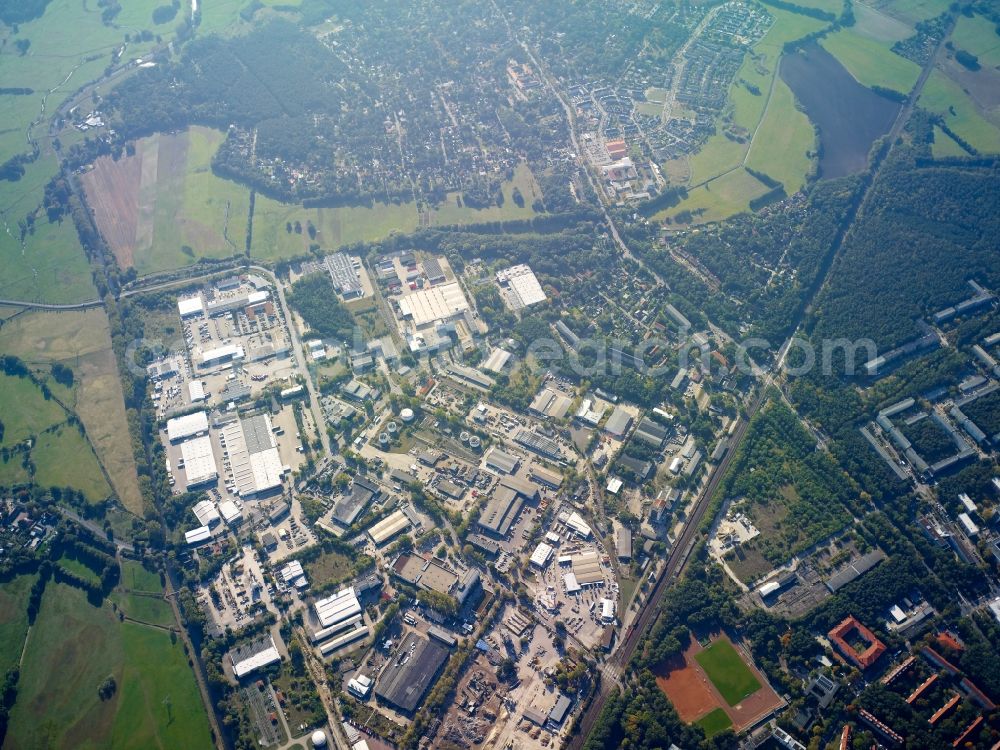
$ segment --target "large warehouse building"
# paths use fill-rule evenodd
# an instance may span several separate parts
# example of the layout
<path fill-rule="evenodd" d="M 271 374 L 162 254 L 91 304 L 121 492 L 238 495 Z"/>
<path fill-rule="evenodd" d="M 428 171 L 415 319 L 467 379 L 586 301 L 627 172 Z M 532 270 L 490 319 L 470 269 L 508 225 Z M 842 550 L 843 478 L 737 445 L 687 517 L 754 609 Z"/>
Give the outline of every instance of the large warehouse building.
<path fill-rule="evenodd" d="M 445 322 L 465 313 L 469 309 L 469 305 L 458 282 L 454 282 L 414 292 L 400 298 L 399 305 L 402 316 L 411 319 L 417 329 L 439 322 Z"/>
<path fill-rule="evenodd" d="M 412 714 L 418 707 L 426 693 L 436 680 L 448 656 L 448 650 L 443 646 L 427 639 L 415 632 L 411 632 L 403 640 L 390 661 L 379 676 L 376 684 L 375 693 L 377 697 L 406 714 Z"/>
<path fill-rule="evenodd" d="M 269 415 L 261 413 L 242 420 L 236 419 L 220 429 L 220 442 L 228 455 L 236 493 L 243 498 L 269 494 L 281 487 L 283 470 Z"/>
<path fill-rule="evenodd" d="M 205 435 L 187 440 L 181 444 L 181 452 L 186 480 L 186 487 L 190 489 L 198 486 L 217 481 L 218 472 L 210 436 Z"/>
<path fill-rule="evenodd" d="M 317 600 L 314 606 L 319 622 L 324 629 L 334 627 L 347 621 L 356 616 L 361 614 L 361 606 L 353 587 L 348 587 L 327 598 Z"/>
<path fill-rule="evenodd" d="M 197 412 L 168 420 L 166 427 L 168 439 L 171 443 L 175 443 L 195 435 L 203 434 L 207 434 L 208 430 L 208 421 L 207 412 L 203 411 Z"/>

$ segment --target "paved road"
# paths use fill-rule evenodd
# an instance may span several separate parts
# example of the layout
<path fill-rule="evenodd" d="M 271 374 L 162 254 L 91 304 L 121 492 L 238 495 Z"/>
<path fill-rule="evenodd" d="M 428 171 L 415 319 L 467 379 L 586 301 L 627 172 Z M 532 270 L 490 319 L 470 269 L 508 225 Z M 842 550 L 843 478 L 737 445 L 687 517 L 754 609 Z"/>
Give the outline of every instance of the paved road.
<path fill-rule="evenodd" d="M 25 307 L 33 309 L 62 311 L 81 310 L 101 306 L 104 302 L 99 299 L 90 300 L 77 303 L 58 304 L 52 303 L 45 303 L 32 301 L 0 299 L 0 305 Z"/>

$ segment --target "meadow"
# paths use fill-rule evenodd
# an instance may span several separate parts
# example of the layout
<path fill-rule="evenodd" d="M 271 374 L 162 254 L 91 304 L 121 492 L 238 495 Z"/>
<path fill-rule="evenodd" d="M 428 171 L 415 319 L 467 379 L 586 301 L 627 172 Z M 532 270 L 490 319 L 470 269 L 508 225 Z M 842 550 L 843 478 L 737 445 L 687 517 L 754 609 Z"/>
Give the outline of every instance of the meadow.
<path fill-rule="evenodd" d="M 931 74 L 926 83 L 918 101 L 919 105 L 942 117 L 946 125 L 959 136 L 980 152 L 991 153 L 1000 152 L 1000 129 L 980 114 L 975 104 L 963 90 L 961 86 L 936 69 Z"/>
<path fill-rule="evenodd" d="M 142 500 L 125 412 L 123 395 L 115 358 L 111 346 L 109 323 L 103 309 L 60 312 L 33 311 L 22 314 L 0 326 L 0 351 L 17 356 L 33 367 L 62 363 L 74 371 L 74 383 L 71 393 L 49 380 L 48 385 L 55 395 L 77 414 L 84 426 L 93 449 L 82 449 L 81 465 L 74 467 L 86 470 L 84 482 L 92 491 L 102 491 L 103 477 L 99 480 L 92 473 L 100 467 L 86 459 L 86 455 L 96 453 L 109 474 L 116 493 L 126 508 L 137 514 L 142 514 Z M 42 477 L 60 476 L 67 471 L 40 465 L 37 453 L 35 459 Z M 55 423 L 35 417 L 33 423 L 38 431 Z M 66 445 L 81 450 L 80 438 L 66 436 Z M 60 408 L 53 401 L 37 413 L 43 417 L 51 407 Z M 0 391 L 0 399 L 4 398 L 5 391 Z"/>
<path fill-rule="evenodd" d="M 1000 64 L 1000 36 L 996 31 L 996 24 L 980 14 L 969 17 L 961 13 L 957 20 L 951 39 L 956 47 L 967 51 L 977 56 L 981 66 L 994 68 Z"/>
<path fill-rule="evenodd" d="M 9 748 L 67 748 L 88 747 L 137 748 L 160 747 L 208 748 L 212 746 L 208 722 L 181 644 L 161 629 L 118 620 L 107 603 L 97 608 L 89 604 L 83 591 L 51 581 L 47 586 L 36 622 L 31 632 L 5 744 Z M 114 678 L 117 690 L 108 700 L 101 700 L 97 689 L 109 676 Z"/>
<path fill-rule="evenodd" d="M 813 165 L 816 144 L 815 133 L 812 124 L 804 113 L 796 108 L 794 96 L 786 84 L 780 78 L 774 82 L 774 88 L 757 137 L 753 140 L 747 158 L 747 165 L 756 171 L 763 172 L 783 183 L 786 193 L 791 196 L 804 185 L 806 177 Z"/>
<path fill-rule="evenodd" d="M 16 666 L 21 656 L 22 648 L 28 627 L 27 610 L 30 589 L 37 579 L 37 574 L 17 576 L 0 584 L 0 675 L 5 675 L 7 671 Z"/>
<path fill-rule="evenodd" d="M 901 93 L 909 93 L 918 79 L 921 69 L 919 65 L 892 52 L 890 42 L 876 40 L 852 28 L 845 28 L 824 38 L 820 44 L 836 58 L 860 84 L 869 87 L 880 86 Z"/>

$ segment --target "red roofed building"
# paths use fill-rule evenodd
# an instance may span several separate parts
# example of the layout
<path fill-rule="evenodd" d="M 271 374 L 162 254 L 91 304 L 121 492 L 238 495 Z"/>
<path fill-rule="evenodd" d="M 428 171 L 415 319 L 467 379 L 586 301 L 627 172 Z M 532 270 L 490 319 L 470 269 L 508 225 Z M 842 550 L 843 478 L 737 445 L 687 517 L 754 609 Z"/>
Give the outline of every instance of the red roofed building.
<path fill-rule="evenodd" d="M 617 161 L 627 155 L 627 145 L 623 139 L 618 139 L 605 142 L 605 147 L 612 161 Z"/>
<path fill-rule="evenodd" d="M 867 669 L 885 652 L 886 647 L 872 632 L 853 616 L 849 616 L 828 633 L 828 637 L 846 659 L 862 669 Z M 849 639 L 861 640 L 864 644 L 864 649 L 860 651 L 850 644 Z"/>

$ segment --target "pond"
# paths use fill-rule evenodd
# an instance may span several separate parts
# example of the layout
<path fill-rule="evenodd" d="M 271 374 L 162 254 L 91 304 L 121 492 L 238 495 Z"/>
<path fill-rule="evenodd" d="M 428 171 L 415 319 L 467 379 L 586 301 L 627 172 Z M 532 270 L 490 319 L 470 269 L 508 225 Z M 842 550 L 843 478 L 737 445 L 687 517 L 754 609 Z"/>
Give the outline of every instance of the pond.
<path fill-rule="evenodd" d="M 790 88 L 810 119 L 819 128 L 822 151 L 819 167 L 821 178 L 834 178 L 858 172 L 866 167 L 869 150 L 876 139 L 889 131 L 901 105 L 858 83 L 836 58 L 813 41 L 796 52 L 783 56 L 780 65 L 780 76 Z"/>

